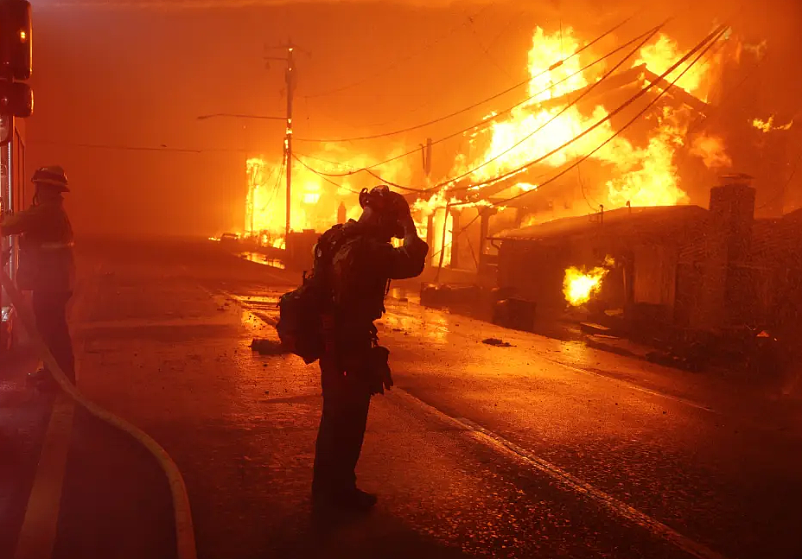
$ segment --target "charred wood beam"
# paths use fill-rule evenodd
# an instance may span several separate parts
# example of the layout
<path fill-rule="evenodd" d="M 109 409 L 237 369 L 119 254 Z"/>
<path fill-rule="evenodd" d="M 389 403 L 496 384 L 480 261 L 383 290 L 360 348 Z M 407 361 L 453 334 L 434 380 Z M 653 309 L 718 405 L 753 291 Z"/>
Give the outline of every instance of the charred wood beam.
<path fill-rule="evenodd" d="M 691 107 L 705 116 L 710 116 L 711 106 L 679 87 L 673 86 L 666 80 L 648 69 L 644 63 L 637 66 L 609 77 L 603 82 L 591 85 L 564 95 L 547 100 L 531 106 L 532 109 L 548 109 L 564 106 L 574 102 L 583 94 L 593 89 L 583 100 L 591 100 L 638 82 L 645 80 L 655 84 L 658 89 L 667 90 L 667 95 Z M 495 185 L 486 187 L 476 191 L 469 190 L 462 196 L 457 196 L 467 201 L 486 200 L 519 182 L 525 177 L 526 172 L 509 178 Z M 404 195 L 411 204 L 422 197 L 428 199 L 434 192 L 422 194 L 412 192 Z"/>
<path fill-rule="evenodd" d="M 580 89 L 561 96 L 546 100 L 533 106 L 540 109 L 549 109 L 566 105 L 575 102 L 580 96 L 593 89 L 583 100 L 593 99 L 615 90 L 622 88 L 639 81 L 646 70 L 645 64 L 643 64 L 609 77 L 602 82 L 596 84 L 592 84 Z"/>
<path fill-rule="evenodd" d="M 543 178 L 544 174 L 549 177 L 559 174 L 572 165 L 574 161 L 570 161 L 557 168 L 552 168 L 545 165 L 539 165 L 519 174 L 514 175 L 496 184 L 484 187 L 478 190 L 472 190 L 468 191 L 465 197 L 467 201 L 476 202 L 483 200 L 492 200 L 493 197 L 521 182 L 530 182 L 537 185 L 538 180 L 527 181 L 527 177 L 535 175 L 539 178 Z M 512 207 L 526 206 L 526 200 L 536 195 L 532 194 L 531 196 L 524 196 L 508 204 Z M 549 170 L 544 173 L 545 168 Z"/>
<path fill-rule="evenodd" d="M 544 101 L 536 105 L 537 108 L 548 109 L 565 105 L 576 101 L 578 97 L 594 88 L 583 100 L 591 100 L 645 79 L 662 90 L 668 89 L 668 95 L 706 115 L 710 109 L 709 105 L 681 88 L 676 86 L 670 87 L 671 83 L 648 69 L 644 63 L 623 72 L 613 75 L 597 85 L 593 84 L 565 95 Z"/>
<path fill-rule="evenodd" d="M 645 79 L 654 84 L 659 88 L 664 90 L 668 90 L 667 95 L 671 96 L 681 102 L 686 104 L 701 113 L 707 116 L 711 106 L 689 93 L 680 87 L 674 86 L 668 89 L 672 84 L 644 67 L 643 72 Z"/>
<path fill-rule="evenodd" d="M 588 95 L 585 99 L 592 99 L 605 94 L 611 91 L 625 87 L 640 80 L 646 66 L 643 64 L 610 77 L 596 87 L 593 92 Z M 586 87 L 561 96 L 532 105 L 532 109 L 548 109 L 563 106 L 575 101 L 581 95 L 593 87 L 593 84 Z M 507 188 L 516 182 L 519 175 L 499 184 L 507 185 L 500 188 L 494 186 L 482 190 L 483 194 L 486 190 L 490 196 Z M 403 195 L 410 204 L 422 198 L 427 199 L 435 193 L 433 192 L 423 194 L 412 192 Z M 469 190 L 466 199 L 482 199 L 488 196 L 475 197 Z"/>

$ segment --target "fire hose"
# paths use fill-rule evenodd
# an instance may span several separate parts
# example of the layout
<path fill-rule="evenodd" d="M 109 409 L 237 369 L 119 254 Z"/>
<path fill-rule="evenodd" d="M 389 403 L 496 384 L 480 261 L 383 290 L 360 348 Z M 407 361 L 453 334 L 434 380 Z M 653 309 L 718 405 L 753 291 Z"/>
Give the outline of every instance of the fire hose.
<path fill-rule="evenodd" d="M 142 430 L 98 406 L 83 395 L 67 378 L 37 330 L 32 313 L 24 303 L 21 294 L 9 276 L 0 267 L 0 283 L 7 293 L 30 340 L 36 353 L 41 359 L 44 365 L 65 394 L 95 417 L 125 433 L 144 446 L 155 458 L 168 479 L 173 506 L 176 535 L 177 555 L 178 559 L 197 559 L 194 531 L 188 495 L 183 478 L 176 464 L 164 449 L 153 439 Z"/>

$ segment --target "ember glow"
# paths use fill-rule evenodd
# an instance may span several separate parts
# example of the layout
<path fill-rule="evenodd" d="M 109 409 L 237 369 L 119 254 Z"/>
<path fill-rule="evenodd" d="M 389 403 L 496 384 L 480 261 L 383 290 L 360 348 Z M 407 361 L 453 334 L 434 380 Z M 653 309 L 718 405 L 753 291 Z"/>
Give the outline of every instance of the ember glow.
<path fill-rule="evenodd" d="M 788 123 L 784 125 L 774 125 L 774 116 L 770 116 L 769 119 L 765 121 L 761 119 L 757 118 L 752 120 L 752 126 L 757 129 L 765 133 L 773 131 L 782 130 L 789 130 L 793 126 L 794 122 L 793 120 Z"/>
<path fill-rule="evenodd" d="M 564 279 L 563 292 L 567 302 L 572 306 L 580 306 L 588 302 L 592 296 L 600 290 L 603 279 L 609 271 L 605 268 L 601 267 L 596 267 L 589 271 L 585 271 L 575 267 L 570 267 L 566 270 Z"/>

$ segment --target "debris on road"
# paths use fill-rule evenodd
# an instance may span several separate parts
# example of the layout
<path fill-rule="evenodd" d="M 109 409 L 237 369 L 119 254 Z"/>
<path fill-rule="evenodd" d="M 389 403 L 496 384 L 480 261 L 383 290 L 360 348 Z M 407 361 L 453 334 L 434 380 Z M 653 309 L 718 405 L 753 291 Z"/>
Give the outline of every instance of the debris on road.
<path fill-rule="evenodd" d="M 537 306 L 536 303 L 522 299 L 510 297 L 496 302 L 493 307 L 493 313 L 492 322 L 497 325 L 502 327 L 525 331 L 532 331 L 534 327 Z"/>
<path fill-rule="evenodd" d="M 496 338 L 489 338 L 482 341 L 482 343 L 493 346 L 502 347 L 514 347 L 509 343 Z"/>
<path fill-rule="evenodd" d="M 482 291 L 480 287 L 473 285 L 453 285 L 421 284 L 420 301 L 424 307 L 440 308 L 452 306 L 467 305 L 472 306 L 482 299 Z"/>
<path fill-rule="evenodd" d="M 281 344 L 279 341 L 258 338 L 254 338 L 250 346 L 253 352 L 257 352 L 263 355 L 283 355 L 289 353 Z"/>
<path fill-rule="evenodd" d="M 584 333 L 590 334 L 605 335 L 614 337 L 616 336 L 612 336 L 612 329 L 608 327 L 596 323 L 588 322 L 580 322 L 580 331 Z"/>

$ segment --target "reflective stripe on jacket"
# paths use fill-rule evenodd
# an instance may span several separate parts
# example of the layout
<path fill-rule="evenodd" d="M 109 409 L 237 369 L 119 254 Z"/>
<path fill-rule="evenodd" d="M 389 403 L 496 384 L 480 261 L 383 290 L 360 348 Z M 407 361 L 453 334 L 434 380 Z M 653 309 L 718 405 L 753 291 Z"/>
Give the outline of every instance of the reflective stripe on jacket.
<path fill-rule="evenodd" d="M 72 291 L 74 283 L 73 230 L 60 198 L 43 202 L 26 210 L 10 216 L 6 216 L 0 224 L 0 234 L 5 235 L 21 234 L 18 280 L 19 288 L 25 290 L 59 292 Z"/>

